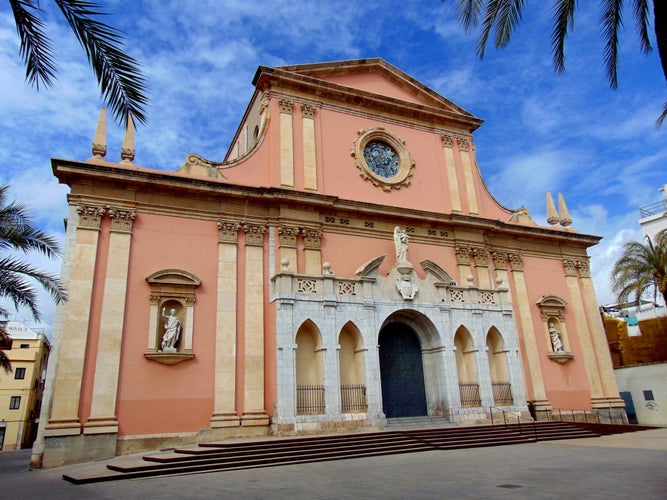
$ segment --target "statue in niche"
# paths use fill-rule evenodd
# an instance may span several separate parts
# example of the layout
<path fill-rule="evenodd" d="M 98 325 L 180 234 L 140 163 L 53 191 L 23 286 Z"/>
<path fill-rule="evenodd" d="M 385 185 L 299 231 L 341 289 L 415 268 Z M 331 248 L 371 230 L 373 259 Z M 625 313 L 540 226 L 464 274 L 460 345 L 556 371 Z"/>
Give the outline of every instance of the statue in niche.
<path fill-rule="evenodd" d="M 407 258 L 407 254 L 409 237 L 405 231 L 401 230 L 399 226 L 396 226 L 394 230 L 394 240 L 396 252 L 396 260 L 399 264 L 408 262 Z"/>
<path fill-rule="evenodd" d="M 164 332 L 161 345 L 163 352 L 175 352 L 176 350 L 175 345 L 179 338 L 181 330 L 181 323 L 176 314 L 176 310 L 171 308 L 168 316 L 165 312 L 167 310 L 163 306 L 161 316 L 166 319 L 164 327 Z"/>
<path fill-rule="evenodd" d="M 549 332 L 553 350 L 555 352 L 564 352 L 564 347 L 562 341 L 560 331 L 553 325 L 549 325 Z"/>

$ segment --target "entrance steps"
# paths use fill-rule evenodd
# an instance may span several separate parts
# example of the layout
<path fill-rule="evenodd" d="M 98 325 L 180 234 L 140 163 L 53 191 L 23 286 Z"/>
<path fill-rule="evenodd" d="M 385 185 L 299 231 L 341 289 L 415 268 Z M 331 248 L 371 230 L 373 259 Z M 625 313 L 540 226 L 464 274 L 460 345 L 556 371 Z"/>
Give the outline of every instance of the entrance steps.
<path fill-rule="evenodd" d="M 307 463 L 428 451 L 443 451 L 455 449 L 532 443 L 543 440 L 568 439 L 600 436 L 593 429 L 563 422 L 539 422 L 526 424 L 466 426 L 451 425 L 440 427 L 399 430 L 388 430 L 381 432 L 285 438 L 268 438 L 256 441 L 208 443 L 197 446 L 132 457 L 117 457 L 107 464 L 96 463 L 82 466 L 62 477 L 68 481 L 77 484 L 179 474 L 222 471 Z"/>
<path fill-rule="evenodd" d="M 441 416 L 419 416 L 417 417 L 406 417 L 388 418 L 386 424 L 385 430 L 398 430 L 421 429 L 447 427 L 456 426 L 453 423 Z"/>

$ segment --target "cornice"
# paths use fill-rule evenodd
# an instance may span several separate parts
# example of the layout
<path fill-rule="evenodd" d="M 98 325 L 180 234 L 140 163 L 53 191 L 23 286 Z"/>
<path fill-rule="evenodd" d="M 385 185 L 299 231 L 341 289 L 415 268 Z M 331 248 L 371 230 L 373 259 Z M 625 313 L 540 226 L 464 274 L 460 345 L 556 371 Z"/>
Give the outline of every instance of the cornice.
<path fill-rule="evenodd" d="M 216 206 L 237 204 L 241 213 L 248 204 L 266 208 L 266 217 L 272 217 L 271 210 L 281 204 L 288 204 L 291 208 L 317 210 L 322 215 L 345 216 L 356 219 L 391 221 L 392 224 L 413 225 L 417 219 L 421 225 L 450 228 L 454 231 L 474 231 L 482 233 L 487 240 L 495 238 L 509 238 L 520 240 L 548 241 L 552 244 L 569 244 L 588 247 L 598 243 L 602 237 L 538 226 L 525 226 L 477 216 L 454 213 L 441 213 L 342 199 L 336 196 L 276 187 L 260 187 L 231 184 L 223 179 L 188 177 L 180 173 L 134 167 L 130 168 L 117 164 L 93 164 L 52 158 L 53 172 L 60 182 L 71 186 L 75 184 L 95 185 L 106 191 L 98 200 L 88 189 L 82 194 L 74 193 L 70 195 L 70 203 L 84 198 L 88 204 L 98 201 L 104 205 L 109 203 L 109 189 L 117 189 L 128 194 L 128 199 L 115 198 L 114 202 L 122 206 L 130 204 L 139 212 L 146 212 L 193 216 L 199 218 L 217 220 L 220 215 L 220 210 L 192 207 L 191 200 L 197 198 Z M 155 203 L 147 204 L 135 199 L 135 192 L 164 195 L 178 192 L 178 198 L 172 195 L 171 199 L 183 198 L 189 201 L 187 207 Z M 334 229 L 334 225 L 327 225 L 326 229 L 345 232 L 352 228 Z M 252 217 L 261 217 L 256 210 Z"/>
<path fill-rule="evenodd" d="M 398 99 L 362 90 L 275 68 L 270 71 L 262 71 L 256 81 L 257 88 L 266 89 L 286 89 L 312 96 L 316 94 L 321 101 L 330 100 L 334 102 L 343 102 L 356 108 L 364 107 L 394 115 L 430 122 L 434 122 L 441 126 L 448 123 L 456 124 L 471 132 L 478 128 L 484 121 L 461 111 L 452 111 L 421 104 L 412 103 Z"/>

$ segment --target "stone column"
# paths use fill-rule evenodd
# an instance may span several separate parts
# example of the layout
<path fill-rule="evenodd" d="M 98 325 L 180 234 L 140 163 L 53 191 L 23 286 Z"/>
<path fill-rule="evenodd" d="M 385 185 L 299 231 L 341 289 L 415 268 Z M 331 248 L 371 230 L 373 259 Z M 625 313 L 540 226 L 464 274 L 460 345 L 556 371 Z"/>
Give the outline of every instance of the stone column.
<path fill-rule="evenodd" d="M 322 270 L 321 251 L 321 243 L 322 233 L 320 229 L 304 228 L 303 233 L 304 238 L 306 274 L 317 275 L 321 274 Z"/>
<path fill-rule="evenodd" d="M 593 347 L 599 371 L 604 400 L 599 402 L 606 407 L 610 406 L 624 408 L 625 404 L 620 397 L 618 387 L 614 376 L 612 363 L 606 336 L 598 307 L 593 283 L 591 278 L 588 260 L 581 260 L 576 262 L 580 279 L 583 303 Z"/>
<path fill-rule="evenodd" d="M 565 277 L 572 309 L 572 315 L 574 319 L 577 333 L 582 353 L 584 365 L 590 389 L 592 403 L 602 399 L 603 393 L 595 354 L 589 333 L 584 302 L 580 292 L 575 260 L 564 259 L 563 262 Z"/>
<path fill-rule="evenodd" d="M 449 189 L 450 200 L 452 204 L 452 212 L 462 212 L 461 200 L 453 149 L 453 136 L 447 135 L 441 135 L 444 156 Z"/>
<path fill-rule="evenodd" d="M 467 246 L 461 245 L 455 245 L 455 255 L 457 263 L 459 274 L 459 282 L 461 287 L 467 281 L 468 276 L 472 276 L 471 258 L 472 252 L 471 248 Z"/>
<path fill-rule="evenodd" d="M 245 262 L 246 266 L 245 285 L 245 312 L 244 367 L 244 409 L 241 421 L 241 426 L 269 425 L 269 418 L 265 411 L 264 392 L 264 236 L 266 229 L 265 225 L 253 224 L 247 224 L 243 226 L 246 233 Z"/>
<path fill-rule="evenodd" d="M 280 107 L 280 182 L 282 186 L 294 187 L 294 159 L 293 136 L 293 101 L 285 99 L 281 99 L 279 103 Z"/>
<path fill-rule="evenodd" d="M 491 253 L 496 275 L 496 283 L 500 288 L 503 287 L 510 285 L 508 273 L 508 252 L 492 250 Z M 505 294 L 508 305 L 512 303 L 512 293 L 507 293 Z"/>
<path fill-rule="evenodd" d="M 101 317 L 92 396 L 91 415 L 84 427 L 84 434 L 118 434 L 118 423 L 116 413 L 116 399 L 118 386 L 122 337 L 123 337 L 125 301 L 127 286 L 130 246 L 133 221 L 136 215 L 136 210 L 110 208 L 111 225 L 105 282 L 102 303 Z M 106 453 L 109 458 L 115 456 L 115 439 Z"/>
<path fill-rule="evenodd" d="M 314 117 L 315 107 L 308 104 L 301 104 L 302 115 L 303 137 L 304 182 L 304 189 L 317 190 L 317 175 L 316 152 L 315 132 Z"/>
<path fill-rule="evenodd" d="M 212 428 L 233 427 L 240 425 L 240 420 L 236 410 L 236 377 L 237 289 L 237 250 L 238 232 L 241 226 L 237 221 L 219 221 L 218 264 L 216 322 L 215 372 L 214 409 L 210 424 Z"/>
<path fill-rule="evenodd" d="M 532 318 L 525 279 L 523 273 L 523 263 L 521 255 L 511 252 L 508 256 L 511 265 L 513 286 L 516 294 L 518 321 L 525 351 L 529 382 L 532 393 L 528 392 L 528 399 L 532 401 L 536 412 L 547 411 L 551 409 L 551 405 L 547 398 L 541 369 L 541 365 Z"/>
<path fill-rule="evenodd" d="M 489 271 L 489 253 L 485 247 L 473 247 L 471 250 L 473 254 L 479 287 L 483 289 L 490 289 L 491 285 Z"/>
<path fill-rule="evenodd" d="M 81 206 L 77 207 L 78 220 L 70 220 L 69 224 L 78 224 L 72 259 L 71 276 L 68 284 L 69 298 L 64 308 L 63 326 L 58 363 L 54 384 L 53 403 L 49 420 L 44 433 L 45 438 L 78 435 L 82 432 L 79 417 L 79 404 L 88 331 L 89 317 L 100 225 L 105 209 L 100 206 Z"/>
<path fill-rule="evenodd" d="M 474 181 L 472 162 L 472 150 L 471 152 L 472 142 L 470 138 L 457 137 L 457 141 L 461 159 L 464 181 L 468 204 L 468 213 L 473 214 L 478 214 L 479 212 L 476 196 Z"/>
<path fill-rule="evenodd" d="M 289 263 L 287 270 L 290 272 L 297 272 L 297 237 L 299 233 L 299 227 L 281 225 L 278 230 L 280 245 L 279 252 L 280 262 L 287 260 Z"/>

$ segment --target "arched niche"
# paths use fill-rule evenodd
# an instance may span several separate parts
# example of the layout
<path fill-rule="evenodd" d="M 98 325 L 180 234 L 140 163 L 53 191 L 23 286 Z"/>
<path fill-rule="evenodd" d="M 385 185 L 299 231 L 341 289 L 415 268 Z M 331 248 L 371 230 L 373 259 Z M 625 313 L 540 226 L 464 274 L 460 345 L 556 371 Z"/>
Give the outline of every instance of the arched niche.
<path fill-rule="evenodd" d="M 148 359 L 170 365 L 193 358 L 194 305 L 196 298 L 195 290 L 201 284 L 201 280 L 193 274 L 179 269 L 163 269 L 152 274 L 145 279 L 150 287 L 150 313 L 148 343 L 147 350 L 143 355 Z"/>

